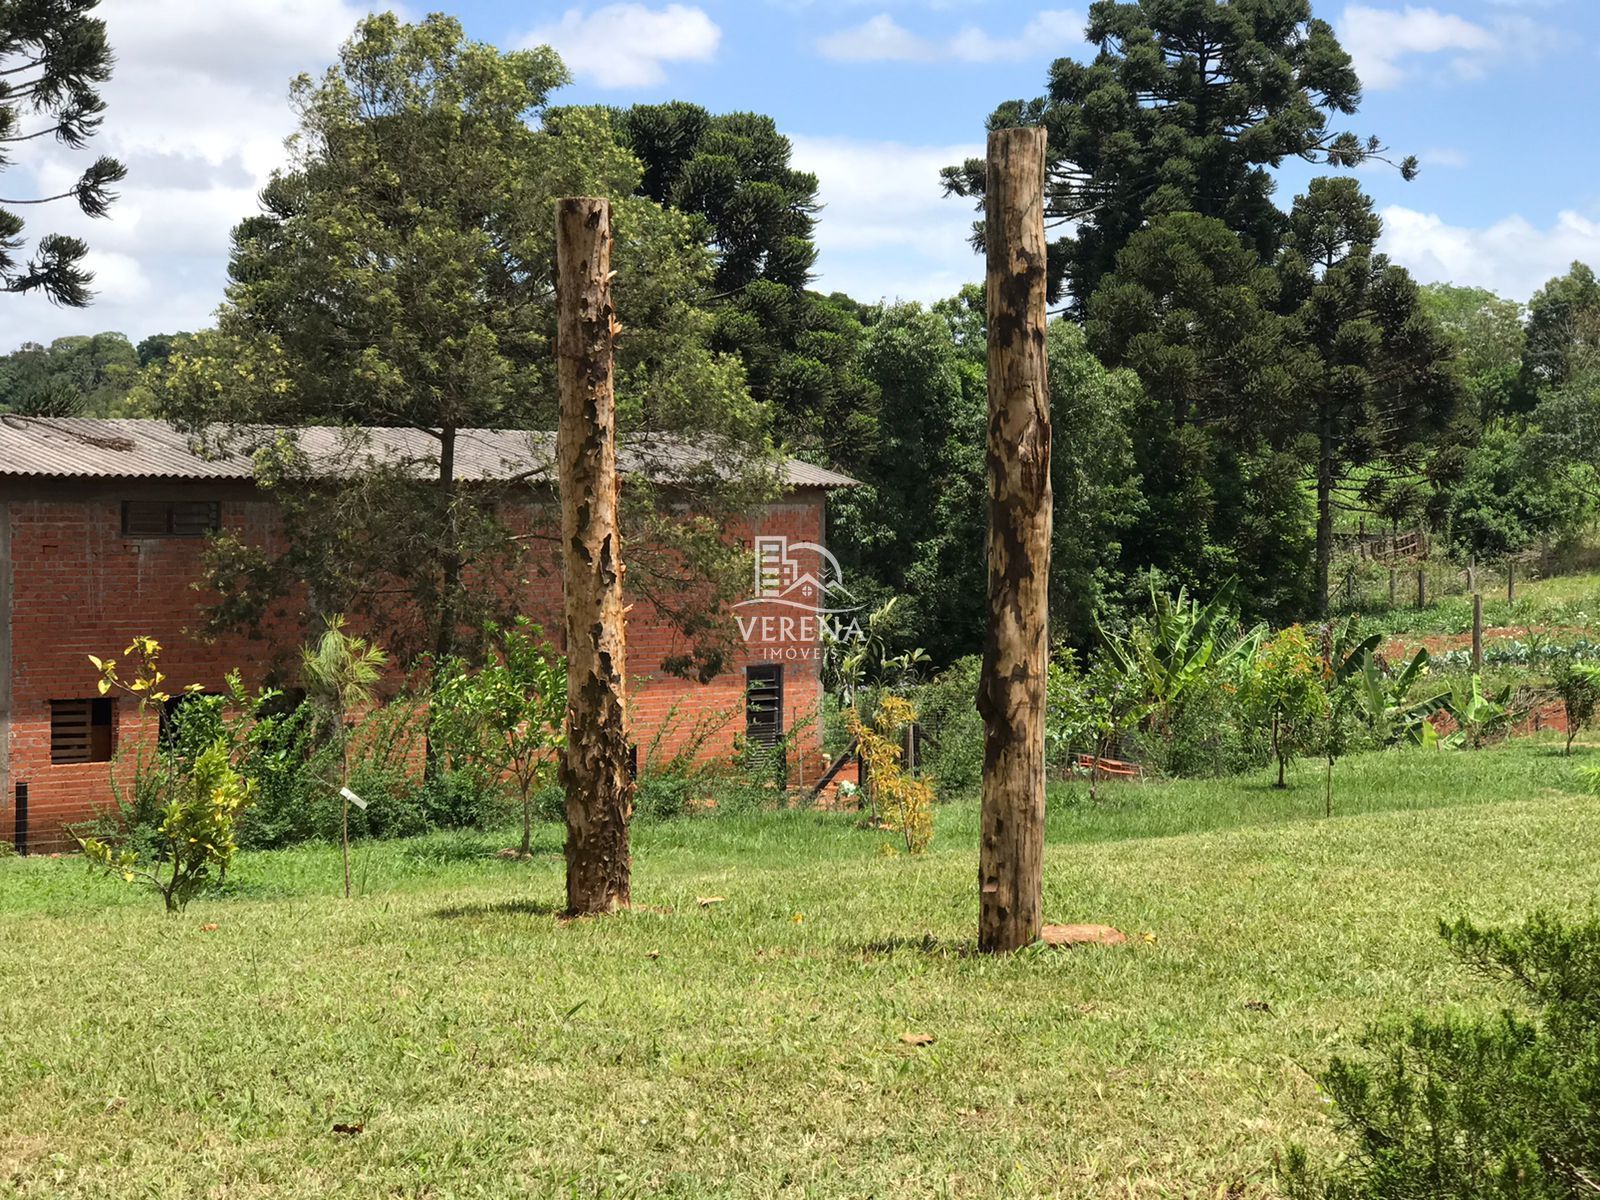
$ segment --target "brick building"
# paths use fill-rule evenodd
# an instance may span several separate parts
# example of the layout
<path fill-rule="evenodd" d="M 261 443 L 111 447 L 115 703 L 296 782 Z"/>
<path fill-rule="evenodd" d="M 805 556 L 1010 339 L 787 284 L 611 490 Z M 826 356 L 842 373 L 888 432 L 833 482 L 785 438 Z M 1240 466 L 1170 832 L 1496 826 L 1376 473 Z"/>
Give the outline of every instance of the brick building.
<path fill-rule="evenodd" d="M 192 683 L 217 691 L 229 670 L 240 668 L 251 685 L 262 682 L 263 643 L 232 635 L 205 642 L 193 634 L 205 597 L 195 589 L 207 533 L 224 528 L 249 539 L 270 539 L 278 528 L 275 503 L 254 486 L 251 459 L 241 454 L 200 456 L 182 433 L 159 421 L 0 417 L 0 747 L 0 839 L 35 852 L 69 847 L 63 827 L 111 803 L 110 761 L 128 737 L 149 736 L 133 704 L 98 694 L 88 654 L 117 656 L 133 635 L 154 635 L 164 646 L 163 666 L 173 689 Z M 816 715 L 822 694 L 818 623 L 768 618 L 791 615 L 781 599 L 769 604 L 757 595 L 740 610 L 748 640 L 732 670 L 705 685 L 663 671 L 662 662 L 683 649 L 678 634 L 640 602 L 630 608 L 628 629 L 633 739 L 643 747 L 684 737 L 696 723 L 715 728 L 702 752 L 724 756 L 740 733 L 761 741 L 801 728 L 796 768 L 802 780 L 816 773 L 820 744 Z M 852 481 L 808 464 L 788 462 L 782 499 L 748 516 L 741 538 L 778 538 L 817 549 L 824 540 L 826 495 Z M 536 461 L 549 450 L 528 433 L 473 430 L 459 434 L 456 473 L 465 482 L 528 476 L 528 511 L 549 514 L 552 498 Z M 518 609 L 554 632 L 562 627 L 559 575 L 546 570 L 519 583 Z M 416 430 L 372 430 L 369 452 L 409 459 L 427 456 L 428 435 Z M 308 456 L 339 454 L 339 431 L 312 429 L 295 432 Z M 271 635 L 280 652 L 305 640 L 303 612 Z"/>

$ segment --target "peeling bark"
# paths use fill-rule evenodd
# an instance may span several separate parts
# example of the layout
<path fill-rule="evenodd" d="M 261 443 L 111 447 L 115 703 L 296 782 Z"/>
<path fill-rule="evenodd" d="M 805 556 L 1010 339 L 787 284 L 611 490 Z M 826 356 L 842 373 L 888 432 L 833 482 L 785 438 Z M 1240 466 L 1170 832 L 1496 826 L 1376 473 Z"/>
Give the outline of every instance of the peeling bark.
<path fill-rule="evenodd" d="M 986 192 L 988 369 L 989 416 L 987 442 L 989 509 L 988 564 L 989 623 L 977 706 L 985 721 L 985 757 L 981 823 L 979 947 L 986 952 L 1009 952 L 1036 941 L 1042 922 L 1042 871 L 1045 794 L 1045 690 L 1048 661 L 1048 588 L 1052 509 L 1050 471 L 1051 431 L 1046 342 L 1046 250 L 1043 211 L 1046 132 L 1040 128 L 1015 128 L 990 133 Z"/>
<path fill-rule="evenodd" d="M 561 505 L 568 671 L 567 741 L 559 769 L 566 796 L 567 905 L 573 915 L 612 912 L 629 905 L 631 864 L 627 835 L 634 802 L 625 707 L 626 698 L 623 566 L 618 518 L 620 479 L 616 468 L 613 345 L 618 328 L 610 290 L 610 202 L 596 198 L 568 198 L 558 201 L 558 374 L 560 405 L 557 452 Z"/>

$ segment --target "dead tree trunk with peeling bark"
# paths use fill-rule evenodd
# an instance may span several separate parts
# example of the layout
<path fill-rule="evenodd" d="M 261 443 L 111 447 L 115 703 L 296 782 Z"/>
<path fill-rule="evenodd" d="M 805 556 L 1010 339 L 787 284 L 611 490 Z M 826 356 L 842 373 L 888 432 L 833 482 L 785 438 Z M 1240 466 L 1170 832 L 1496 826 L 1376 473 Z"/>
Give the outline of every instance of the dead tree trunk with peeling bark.
<path fill-rule="evenodd" d="M 558 201 L 557 289 L 558 311 L 557 347 L 560 406 L 557 452 L 561 507 L 568 673 L 567 737 L 559 772 L 566 795 L 567 910 L 574 915 L 613 912 L 630 903 L 630 859 L 628 833 L 634 793 L 625 716 L 625 644 L 622 549 L 618 522 L 619 477 L 616 464 L 613 344 L 618 328 L 610 286 L 611 229 L 609 201 L 597 198 L 568 198 Z"/>
<path fill-rule="evenodd" d="M 1045 693 L 1048 658 L 1047 609 L 1052 510 L 1050 467 L 1051 427 L 1046 348 L 1046 249 L 1043 213 L 1046 134 L 1040 127 L 998 130 L 989 135 L 986 191 L 988 371 L 988 629 L 977 705 L 986 725 L 981 825 L 979 946 L 984 952 L 1006 953 L 1036 941 L 1041 927 L 1045 792 Z"/>

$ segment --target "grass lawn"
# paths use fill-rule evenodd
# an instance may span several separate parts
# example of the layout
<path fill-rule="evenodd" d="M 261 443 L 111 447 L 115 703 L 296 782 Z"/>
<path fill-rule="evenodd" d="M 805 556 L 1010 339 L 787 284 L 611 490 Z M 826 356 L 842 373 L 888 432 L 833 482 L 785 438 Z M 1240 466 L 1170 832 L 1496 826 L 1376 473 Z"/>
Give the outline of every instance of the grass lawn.
<path fill-rule="evenodd" d="M 1589 572 L 1518 582 L 1516 601 L 1506 601 L 1503 582 L 1486 583 L 1483 589 L 1485 629 L 1553 626 L 1562 629 L 1585 626 L 1600 617 L 1600 574 Z M 1363 608 L 1369 629 L 1386 629 L 1403 641 L 1420 641 L 1431 637 L 1468 635 L 1472 627 L 1472 603 L 1470 595 L 1461 594 L 1435 598 L 1421 610 L 1406 602 L 1391 610 L 1385 606 Z M 1414 595 L 1414 573 L 1407 592 L 1406 577 L 1403 571 L 1401 596 Z"/>
<path fill-rule="evenodd" d="M 559 829 L 541 828 L 533 863 L 493 858 L 506 838 L 437 836 L 358 849 L 359 899 L 341 900 L 336 847 L 243 855 L 231 891 L 169 920 L 153 899 L 64 859 L 0 861 L 0 1195 L 130 1197 L 890 1196 L 1270 1195 L 1273 1153 L 1291 1137 L 1328 1147 L 1326 1119 L 1309 1072 L 1371 1020 L 1425 1004 L 1495 1005 L 1499 998 L 1447 960 L 1432 930 L 1441 915 L 1512 922 L 1536 907 L 1587 913 L 1600 886 L 1600 836 L 1572 765 L 1534 741 L 1474 754 L 1389 753 L 1340 765 L 1336 817 L 1322 820 L 1321 773 L 1308 766 L 1285 795 L 1258 780 L 1112 787 L 1099 807 L 1064 792 L 1054 796 L 1045 878 L 1050 919 L 1112 922 L 1135 938 L 1129 946 L 984 959 L 969 954 L 975 926 L 976 805 L 942 808 L 934 852 L 919 860 L 880 854 L 885 838 L 830 814 L 723 815 L 637 829 L 633 914 L 563 924 Z M 925 1049 L 902 1044 L 902 1033 L 933 1034 Z"/>

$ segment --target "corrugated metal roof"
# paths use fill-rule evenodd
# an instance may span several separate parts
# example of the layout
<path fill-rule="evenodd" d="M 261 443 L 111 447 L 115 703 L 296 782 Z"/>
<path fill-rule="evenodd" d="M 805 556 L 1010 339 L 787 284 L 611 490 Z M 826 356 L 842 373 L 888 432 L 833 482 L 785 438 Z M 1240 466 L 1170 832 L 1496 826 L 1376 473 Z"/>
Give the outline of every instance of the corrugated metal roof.
<path fill-rule="evenodd" d="M 249 480 L 254 476 L 250 448 L 279 435 L 292 436 L 311 462 L 325 464 L 331 476 L 357 469 L 368 459 L 393 466 L 437 459 L 439 440 L 421 429 L 314 427 L 217 432 L 202 439 L 157 420 L 31 417 L 0 415 L 0 476 L 51 478 L 123 478 Z M 548 479 L 553 469 L 554 434 L 538 431 L 468 429 L 457 432 L 455 474 L 462 480 Z M 721 456 L 669 439 L 637 439 L 618 450 L 624 472 L 642 472 L 660 480 L 718 470 Z M 793 459 L 786 461 L 787 486 L 833 489 L 856 485 L 848 476 Z"/>

